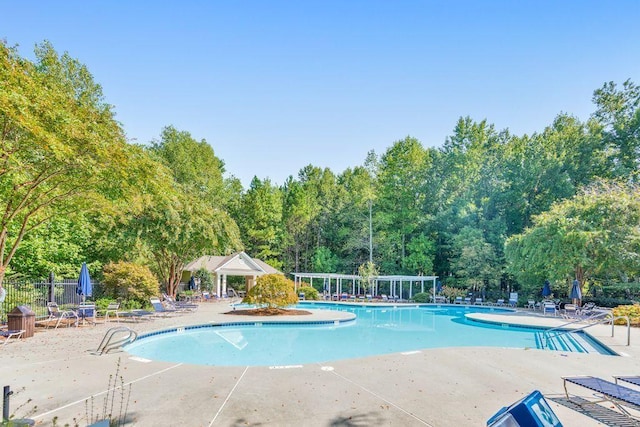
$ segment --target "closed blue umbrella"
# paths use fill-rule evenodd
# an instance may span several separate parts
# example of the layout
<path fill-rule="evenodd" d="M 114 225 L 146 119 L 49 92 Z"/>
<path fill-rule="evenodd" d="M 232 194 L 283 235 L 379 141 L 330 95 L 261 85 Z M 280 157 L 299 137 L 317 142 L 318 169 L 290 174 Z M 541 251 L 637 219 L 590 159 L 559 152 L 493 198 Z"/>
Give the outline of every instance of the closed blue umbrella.
<path fill-rule="evenodd" d="M 82 296 L 83 302 L 87 296 L 92 296 L 92 286 L 90 277 L 88 269 L 85 262 L 83 263 L 81 269 L 80 275 L 78 281 L 77 294 Z"/>
<path fill-rule="evenodd" d="M 192 275 L 189 281 L 189 290 L 196 290 L 197 286 L 195 282 L 195 280 L 193 276 Z"/>
<path fill-rule="evenodd" d="M 575 300 L 581 300 L 582 296 L 579 282 L 577 279 L 573 281 L 572 289 L 571 290 L 570 297 L 574 302 L 575 303 Z"/>
<path fill-rule="evenodd" d="M 439 279 L 436 283 L 436 293 L 438 293 L 438 295 L 441 291 L 442 293 L 442 284 L 440 280 Z"/>
<path fill-rule="evenodd" d="M 544 283 L 544 285 L 542 291 L 542 296 L 546 298 L 547 297 L 549 297 L 552 293 L 550 286 L 550 284 L 548 280 L 547 279 Z"/>

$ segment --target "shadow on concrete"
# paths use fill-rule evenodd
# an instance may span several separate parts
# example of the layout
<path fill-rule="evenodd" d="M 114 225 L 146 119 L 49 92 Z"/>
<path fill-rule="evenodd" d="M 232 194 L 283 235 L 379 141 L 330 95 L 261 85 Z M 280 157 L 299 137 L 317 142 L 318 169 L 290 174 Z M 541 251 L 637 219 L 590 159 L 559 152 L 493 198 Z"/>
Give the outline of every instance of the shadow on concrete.
<path fill-rule="evenodd" d="M 620 427 L 636 427 L 640 426 L 640 421 L 629 417 L 622 413 L 605 407 L 599 404 L 591 402 L 583 398 L 576 396 L 572 396 L 571 399 L 564 397 L 554 397 L 549 399 L 564 406 L 602 423 L 607 426 Z"/>
<path fill-rule="evenodd" d="M 333 419 L 329 424 L 329 426 L 336 427 L 359 427 L 380 425 L 384 424 L 384 418 L 374 412 L 374 413 L 363 414 L 348 416 L 339 416 Z"/>

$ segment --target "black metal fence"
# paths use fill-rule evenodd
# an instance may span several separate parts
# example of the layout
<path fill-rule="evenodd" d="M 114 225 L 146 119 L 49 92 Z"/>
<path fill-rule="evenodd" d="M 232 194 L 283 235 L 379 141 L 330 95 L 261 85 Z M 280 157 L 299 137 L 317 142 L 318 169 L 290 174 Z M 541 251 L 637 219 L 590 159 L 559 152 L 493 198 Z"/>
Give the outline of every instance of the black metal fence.
<path fill-rule="evenodd" d="M 7 314 L 17 306 L 28 306 L 31 310 L 35 312 L 37 318 L 42 318 L 48 316 L 47 303 L 54 301 L 61 307 L 70 306 L 76 306 L 82 302 L 82 296 L 77 294 L 77 280 L 69 279 L 67 280 L 58 280 L 54 282 L 20 282 L 4 281 L 3 286 L 6 291 L 5 299 L 0 305 L 0 322 L 5 323 L 7 320 Z M 100 284 L 92 282 L 93 291 L 94 295 L 100 294 Z"/>

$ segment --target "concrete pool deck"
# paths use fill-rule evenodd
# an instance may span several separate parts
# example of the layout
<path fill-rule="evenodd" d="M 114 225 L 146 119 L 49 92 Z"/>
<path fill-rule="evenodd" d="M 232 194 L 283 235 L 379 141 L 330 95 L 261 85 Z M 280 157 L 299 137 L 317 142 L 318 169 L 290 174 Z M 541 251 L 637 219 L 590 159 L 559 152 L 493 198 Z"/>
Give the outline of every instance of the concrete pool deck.
<path fill-rule="evenodd" d="M 89 353 L 96 349 L 108 329 L 118 325 L 113 322 L 91 326 L 38 330 L 34 337 L 9 343 L 0 349 L 0 379 L 15 392 L 11 399 L 11 412 L 17 418 L 30 418 L 41 426 L 88 425 L 87 416 L 102 414 L 106 390 L 118 364 L 126 389 L 130 391 L 126 426 L 483 426 L 494 413 L 537 389 L 542 392 L 564 425 L 584 427 L 606 425 L 557 403 L 552 399 L 565 397 L 561 376 L 588 375 L 611 379 L 613 375 L 640 375 L 640 330 L 631 329 L 631 346 L 626 346 L 626 327 L 616 326 L 615 337 L 611 337 L 611 326 L 595 326 L 589 329 L 590 334 L 624 357 L 539 350 L 478 347 L 431 349 L 412 352 L 289 367 L 217 367 L 139 360 L 122 351 L 98 356 Z M 138 323 L 120 323 L 140 333 L 180 326 L 217 322 L 257 321 L 256 317 L 223 314 L 230 310 L 228 302 L 202 303 L 196 312 Z M 517 314 L 482 313 L 483 319 L 503 323 L 561 325 L 565 319 Z M 344 314 L 315 310 L 311 317 L 304 315 L 304 320 L 328 320 Z M 590 399 L 589 390 L 572 387 L 570 393 Z M 120 414 L 120 391 L 115 394 L 113 413 Z M 276 321 L 301 320 L 300 316 L 278 316 Z"/>

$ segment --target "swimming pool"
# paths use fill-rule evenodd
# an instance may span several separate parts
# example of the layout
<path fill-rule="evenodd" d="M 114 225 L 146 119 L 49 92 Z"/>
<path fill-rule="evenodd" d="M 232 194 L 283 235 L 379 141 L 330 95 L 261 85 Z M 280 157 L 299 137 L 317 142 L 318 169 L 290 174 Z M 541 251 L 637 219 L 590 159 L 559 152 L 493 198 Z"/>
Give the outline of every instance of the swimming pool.
<path fill-rule="evenodd" d="M 346 311 L 356 314 L 355 320 L 340 322 L 297 324 L 284 323 L 272 324 L 257 322 L 249 324 L 199 325 L 141 335 L 137 341 L 125 347 L 126 351 L 136 356 L 154 360 L 209 365 L 236 366 L 280 366 L 327 362 L 336 360 L 412 351 L 429 348 L 473 346 L 519 348 L 540 348 L 540 329 L 518 327 L 475 322 L 465 318 L 466 314 L 491 310 L 497 312 L 505 310 L 465 306 L 366 306 L 358 305 L 301 303 L 297 307 L 311 309 L 328 309 Z"/>

